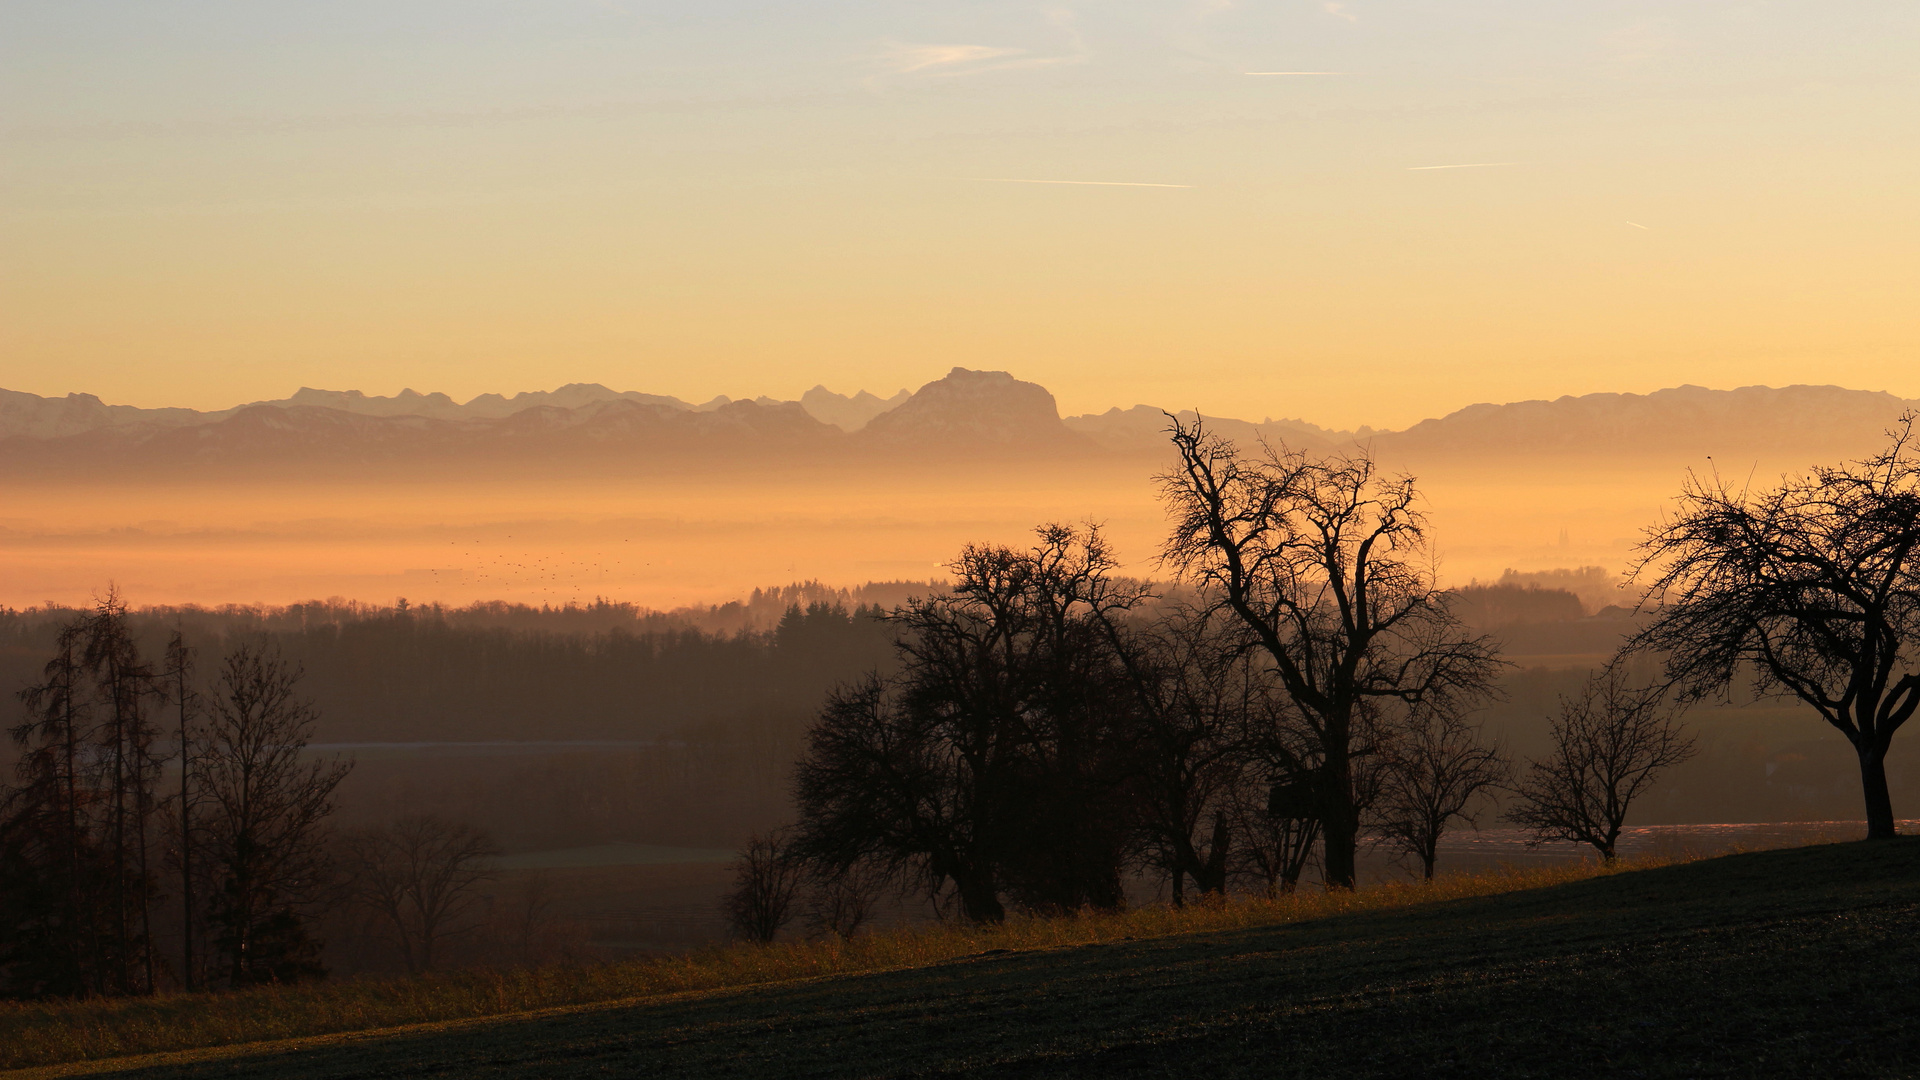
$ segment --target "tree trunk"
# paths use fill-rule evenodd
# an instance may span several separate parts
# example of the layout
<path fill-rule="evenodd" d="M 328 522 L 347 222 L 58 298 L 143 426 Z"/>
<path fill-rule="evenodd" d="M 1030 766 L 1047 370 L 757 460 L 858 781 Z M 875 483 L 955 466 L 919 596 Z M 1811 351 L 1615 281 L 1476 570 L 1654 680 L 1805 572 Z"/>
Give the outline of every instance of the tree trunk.
<path fill-rule="evenodd" d="M 959 893 L 964 913 L 969 920 L 978 923 L 999 923 L 1005 920 L 1005 911 L 990 880 L 986 875 L 969 873 L 963 876 L 956 875 L 955 883 Z"/>
<path fill-rule="evenodd" d="M 1895 824 L 1885 772 L 1885 747 L 1869 744 L 1858 750 L 1869 839 L 1886 839 L 1896 836 Z"/>
<path fill-rule="evenodd" d="M 1357 813 L 1353 805 L 1350 762 L 1329 755 L 1320 795 L 1321 803 L 1326 883 L 1328 888 L 1350 890 L 1355 887 L 1358 831 Z"/>
<path fill-rule="evenodd" d="M 1231 829 L 1224 812 L 1216 812 L 1207 861 L 1202 866 L 1202 873 L 1196 876 L 1196 883 L 1204 894 L 1224 895 L 1226 887 L 1227 865 L 1231 840 Z"/>

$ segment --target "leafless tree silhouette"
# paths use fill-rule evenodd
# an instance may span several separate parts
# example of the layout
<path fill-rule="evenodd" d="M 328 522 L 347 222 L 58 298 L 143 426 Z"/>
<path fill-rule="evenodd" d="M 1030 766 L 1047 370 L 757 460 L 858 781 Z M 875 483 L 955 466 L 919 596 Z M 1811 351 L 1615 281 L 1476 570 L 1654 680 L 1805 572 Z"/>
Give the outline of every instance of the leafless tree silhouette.
<path fill-rule="evenodd" d="M 211 915 L 229 985 L 287 981 L 324 974 L 317 961 L 318 946 L 307 934 L 303 911 L 319 897 L 328 877 L 325 820 L 334 810 L 333 792 L 351 769 L 350 764 L 307 760 L 304 753 L 319 715 L 296 691 L 301 674 L 269 646 L 242 642 L 223 660 L 193 763 L 203 808 L 200 829 L 215 876 Z"/>
<path fill-rule="evenodd" d="M 1424 879 L 1434 877 L 1438 843 L 1445 829 L 1455 818 L 1474 824 L 1474 806 L 1511 778 L 1511 766 L 1498 749 L 1483 742 L 1479 728 L 1455 712 L 1416 707 L 1385 750 L 1380 793 L 1373 814 L 1375 832 L 1391 846 L 1420 860 Z"/>
<path fill-rule="evenodd" d="M 351 894 L 381 918 L 400 945 L 410 972 L 432 970 L 441 944 L 467 929 L 467 917 L 482 898 L 478 887 L 495 875 L 491 860 L 499 851 L 491 837 L 471 826 L 430 815 L 408 815 L 387 826 L 354 830 L 343 837 L 342 857 Z"/>
<path fill-rule="evenodd" d="M 1615 846 L 1632 803 L 1649 789 L 1660 772 L 1692 757 L 1694 742 L 1677 728 L 1677 710 L 1658 690 L 1632 686 L 1621 663 L 1615 662 L 1587 682 L 1576 699 L 1564 699 L 1552 724 L 1553 749 L 1544 760 L 1532 761 L 1515 789 L 1516 801 L 1504 815 L 1509 821 L 1533 831 L 1536 841 L 1559 840 L 1590 844 L 1609 862 L 1616 857 Z"/>
<path fill-rule="evenodd" d="M 1758 493 L 1714 479 L 1689 478 L 1677 515 L 1647 538 L 1635 576 L 1649 581 L 1646 603 L 1655 619 L 1629 644 L 1633 650 L 1664 656 L 1667 676 L 1688 702 L 1727 693 L 1750 672 L 1761 694 L 1798 697 L 1850 740 L 1859 762 L 1869 837 L 1892 837 L 1896 827 L 1884 769 L 1891 738 L 1920 706 L 1920 673 L 1913 651 L 1920 618 L 1920 457 L 1914 450 L 1913 413 L 1903 415 L 1887 449 L 1862 462 L 1816 470 Z"/>
<path fill-rule="evenodd" d="M 763 944 L 771 943 L 794 914 L 794 904 L 806 876 L 806 867 L 793 853 L 784 833 L 775 833 L 751 836 L 736 858 L 734 888 L 726 897 L 723 905 L 730 927 L 742 938 Z"/>
<path fill-rule="evenodd" d="M 1237 831 L 1234 798 L 1249 767 L 1249 743 L 1256 735 L 1272 688 L 1263 673 L 1253 669 L 1235 635 L 1224 631 L 1207 611 L 1176 606 L 1147 630 L 1131 632 L 1116 625 L 1116 648 L 1136 697 L 1139 730 L 1134 746 L 1139 811 L 1148 861 L 1168 875 L 1173 903 L 1184 904 L 1188 879 L 1204 894 L 1220 894 L 1226 889 Z"/>
<path fill-rule="evenodd" d="M 1135 710 L 1116 652 L 1115 622 L 1142 599 L 1143 589 L 1114 578 L 1115 559 L 1097 530 L 1049 524 L 1031 549 L 970 545 L 952 565 L 957 579 L 950 593 L 914 601 L 892 614 L 903 671 L 896 679 L 872 677 L 831 694 L 809 737 L 809 752 L 798 768 L 799 848 L 809 862 L 838 867 L 867 858 L 926 883 L 934 894 L 950 888 L 969 920 L 1002 920 L 1007 899 L 1036 910 L 1123 905 L 1122 871 L 1135 830 L 1131 815 Z"/>
<path fill-rule="evenodd" d="M 1331 887 L 1352 888 L 1365 791 L 1355 769 L 1378 751 L 1377 728 L 1410 705 L 1453 710 L 1488 695 L 1500 664 L 1488 640 L 1469 633 L 1453 613 L 1425 564 L 1429 549 L 1412 477 L 1382 478 L 1367 455 L 1320 457 L 1268 447 L 1258 456 L 1245 455 L 1229 441 L 1170 417 L 1170 432 L 1181 466 L 1160 478 L 1173 525 L 1162 555 L 1183 579 L 1198 585 L 1219 609 L 1232 612 L 1272 665 L 1316 743 L 1315 784 L 1320 796 L 1326 878 Z"/>
<path fill-rule="evenodd" d="M 818 868 L 807 885 L 805 906 L 808 924 L 817 932 L 849 940 L 871 921 L 877 907 L 892 885 L 892 876 L 881 866 L 863 860 L 850 866 Z"/>

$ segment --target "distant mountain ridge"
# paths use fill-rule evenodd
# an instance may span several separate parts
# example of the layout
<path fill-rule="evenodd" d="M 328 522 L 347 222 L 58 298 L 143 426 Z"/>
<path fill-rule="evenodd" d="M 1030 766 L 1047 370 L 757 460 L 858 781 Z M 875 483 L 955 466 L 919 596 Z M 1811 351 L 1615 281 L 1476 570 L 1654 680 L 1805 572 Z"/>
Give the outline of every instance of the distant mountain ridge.
<path fill-rule="evenodd" d="M 1375 445 L 1400 453 L 1462 455 L 1496 453 L 1522 446 L 1535 453 L 1561 455 L 1603 451 L 1618 454 L 1744 454 L 1790 447 L 1814 452 L 1853 453 L 1862 438 L 1875 439 L 1905 411 L 1920 411 L 1920 403 L 1883 392 L 1858 391 L 1834 386 L 1745 387 L 1724 391 L 1686 385 L 1642 395 L 1603 393 L 1495 405 L 1481 403 L 1374 438 Z"/>
<path fill-rule="evenodd" d="M 0 439 L 15 437 L 48 439 L 125 426 L 179 427 L 218 423 L 251 408 L 323 408 L 362 416 L 393 418 L 410 416 L 446 421 L 501 419 L 535 408 L 581 409 L 611 401 L 624 401 L 688 412 L 712 412 L 734 402 L 723 394 L 699 405 L 670 396 L 613 390 L 598 383 L 570 383 L 552 391 L 522 392 L 510 397 L 495 393 L 481 394 L 462 404 L 444 393 L 421 393 L 409 388 L 389 397 L 371 396 L 357 390 L 339 391 L 302 387 L 288 398 L 254 402 L 217 411 L 108 405 L 92 394 L 79 393 L 53 398 L 0 389 Z M 912 395 L 904 389 L 888 400 L 863 391 L 848 397 L 816 385 L 799 403 L 811 416 L 849 431 L 856 430 L 877 414 L 903 402 Z M 777 406 L 787 402 L 763 396 L 753 400 L 760 405 Z"/>
<path fill-rule="evenodd" d="M 825 454 L 892 458 L 982 453 L 1078 457 L 1165 455 L 1167 414 L 1148 405 L 1062 418 L 1049 390 L 1006 372 L 957 368 L 911 393 L 841 395 L 817 385 L 799 401 L 714 399 L 702 404 L 583 382 L 511 396 L 484 394 L 461 404 L 445 394 L 405 390 L 389 398 L 303 387 L 289 398 L 215 412 L 108 405 L 89 393 L 51 398 L 0 389 L 0 468 L 246 464 L 268 468 L 278 461 L 329 464 L 622 461 L 643 467 L 652 460 L 803 460 Z M 1857 455 L 1871 448 L 1903 412 L 1920 410 L 1920 403 L 1888 394 L 1830 386 L 1748 387 L 1724 391 L 1684 385 L 1644 395 L 1606 394 L 1473 406 L 1396 431 L 1336 431 L 1298 420 L 1204 418 L 1213 430 L 1244 445 L 1262 441 L 1321 452 L 1365 445 L 1395 466 L 1456 459 L 1535 460 L 1804 456 L 1808 463 Z"/>

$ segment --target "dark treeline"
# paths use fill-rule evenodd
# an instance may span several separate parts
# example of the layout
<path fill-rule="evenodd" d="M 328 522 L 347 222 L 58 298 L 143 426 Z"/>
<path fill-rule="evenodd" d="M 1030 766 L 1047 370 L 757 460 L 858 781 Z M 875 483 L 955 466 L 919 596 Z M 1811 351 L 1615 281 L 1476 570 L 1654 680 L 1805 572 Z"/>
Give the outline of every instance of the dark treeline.
<path fill-rule="evenodd" d="M 805 608 L 790 605 L 768 629 L 709 632 L 625 605 L 605 604 L 544 610 L 496 604 L 459 609 L 314 603 L 279 608 L 141 609 L 127 615 L 129 631 L 151 655 L 176 631 L 212 651 L 243 638 L 267 641 L 306 672 L 304 686 L 321 713 L 315 737 L 318 742 L 730 739 L 795 739 L 823 694 L 850 674 L 887 662 L 886 634 L 873 607 L 847 608 L 815 601 Z M 80 614 L 68 608 L 0 612 L 0 685 L 25 686 L 54 646 L 61 628 Z"/>

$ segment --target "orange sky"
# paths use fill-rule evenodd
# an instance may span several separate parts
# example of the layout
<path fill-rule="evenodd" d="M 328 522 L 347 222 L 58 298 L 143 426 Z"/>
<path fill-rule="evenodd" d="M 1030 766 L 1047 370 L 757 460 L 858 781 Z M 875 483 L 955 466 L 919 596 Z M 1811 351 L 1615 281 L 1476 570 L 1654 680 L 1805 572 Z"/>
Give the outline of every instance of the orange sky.
<path fill-rule="evenodd" d="M 1007 369 L 1052 388 L 1070 413 L 1143 402 L 1343 425 L 1399 426 L 1473 402 L 1676 385 L 1829 382 L 1920 397 L 1920 269 L 1919 8 L 1890 0 L 1844 5 L 1239 2 L 899 5 L 831 0 L 815 5 L 351 1 L 321 6 L 32 0 L 0 10 L 0 386 L 46 394 L 87 391 L 117 402 L 223 407 L 312 385 L 390 393 L 406 386 L 467 396 L 589 381 L 692 398 L 918 386 L 954 365 Z"/>

